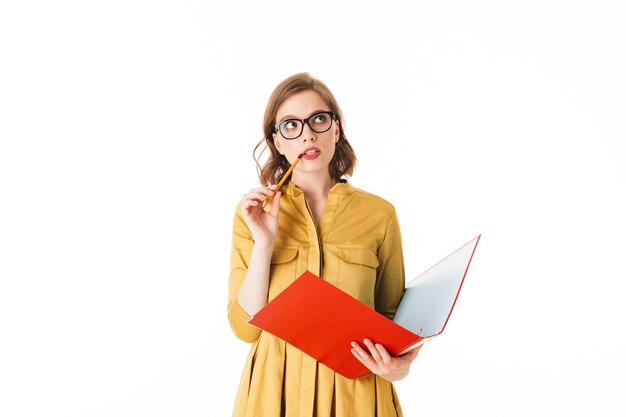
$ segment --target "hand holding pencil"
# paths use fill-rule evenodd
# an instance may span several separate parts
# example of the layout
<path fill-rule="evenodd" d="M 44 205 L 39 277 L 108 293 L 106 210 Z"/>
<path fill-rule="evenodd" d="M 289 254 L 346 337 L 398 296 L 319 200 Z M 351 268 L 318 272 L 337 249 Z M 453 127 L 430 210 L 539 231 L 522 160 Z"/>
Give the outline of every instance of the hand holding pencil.
<path fill-rule="evenodd" d="M 278 217 L 281 193 L 280 188 L 285 182 L 302 156 L 301 153 L 283 176 L 278 184 L 253 189 L 244 195 L 240 205 L 244 219 L 250 230 L 254 238 L 255 244 L 268 245 L 273 245 L 278 232 Z M 263 210 L 268 201 L 272 201 L 272 206 L 269 211 Z"/>

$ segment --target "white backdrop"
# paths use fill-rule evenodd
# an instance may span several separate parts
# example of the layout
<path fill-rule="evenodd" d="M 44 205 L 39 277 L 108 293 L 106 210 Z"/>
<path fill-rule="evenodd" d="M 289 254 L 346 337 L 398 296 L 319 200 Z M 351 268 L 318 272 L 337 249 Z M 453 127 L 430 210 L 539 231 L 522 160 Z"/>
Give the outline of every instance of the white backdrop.
<path fill-rule="evenodd" d="M 366 2 L 349 6 L 324 2 L 251 2 L 228 5 L 197 1 L 3 2 L 0 8 L 0 406 L 1 416 L 229 416 L 248 347 L 231 333 L 225 316 L 231 219 L 240 195 L 257 184 L 252 149 L 260 137 L 265 103 L 276 84 L 294 72 L 306 71 L 328 83 L 345 113 L 347 135 L 360 159 L 352 184 L 388 199 L 396 206 L 403 232 L 408 279 L 481 232 L 482 238 L 454 312 L 443 335 L 423 348 L 408 377 L 396 384 L 406 416 L 626 415 L 623 394 L 626 375 L 623 290 L 626 220 L 626 123 L 626 9 L 621 1 L 431 2 Z"/>

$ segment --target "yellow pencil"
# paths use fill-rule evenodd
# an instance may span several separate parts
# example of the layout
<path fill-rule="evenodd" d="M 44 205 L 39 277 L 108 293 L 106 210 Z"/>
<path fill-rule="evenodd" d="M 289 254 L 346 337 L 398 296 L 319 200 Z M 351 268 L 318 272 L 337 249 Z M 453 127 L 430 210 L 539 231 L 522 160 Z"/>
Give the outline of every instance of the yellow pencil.
<path fill-rule="evenodd" d="M 267 197 L 264 201 L 263 206 L 264 208 L 267 203 L 267 202 L 272 200 L 272 199 L 280 189 L 288 177 L 289 175 L 298 163 L 304 154 L 305 153 L 301 153 L 296 159 L 285 173 L 280 181 L 277 186 L 277 187 L 272 195 Z"/>

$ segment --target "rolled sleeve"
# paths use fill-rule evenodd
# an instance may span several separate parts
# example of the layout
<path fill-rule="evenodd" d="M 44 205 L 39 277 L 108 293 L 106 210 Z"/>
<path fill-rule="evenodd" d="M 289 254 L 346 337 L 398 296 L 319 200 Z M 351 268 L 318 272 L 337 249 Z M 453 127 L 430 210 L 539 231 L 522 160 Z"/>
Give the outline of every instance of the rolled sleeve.
<path fill-rule="evenodd" d="M 405 283 L 405 273 L 401 234 L 398 220 L 394 209 L 388 225 L 385 236 L 378 250 L 379 266 L 378 265 L 375 293 L 375 310 L 392 320 L 404 291 Z"/>
<path fill-rule="evenodd" d="M 239 303 L 237 296 L 247 272 L 252 250 L 254 243 L 252 236 L 238 208 L 237 207 L 234 218 L 230 265 L 229 287 L 228 298 L 228 306 L 227 310 L 229 323 L 235 335 L 242 340 L 249 343 L 254 342 L 261 335 L 261 330 L 254 326 L 248 323 L 250 317 L 243 309 Z"/>

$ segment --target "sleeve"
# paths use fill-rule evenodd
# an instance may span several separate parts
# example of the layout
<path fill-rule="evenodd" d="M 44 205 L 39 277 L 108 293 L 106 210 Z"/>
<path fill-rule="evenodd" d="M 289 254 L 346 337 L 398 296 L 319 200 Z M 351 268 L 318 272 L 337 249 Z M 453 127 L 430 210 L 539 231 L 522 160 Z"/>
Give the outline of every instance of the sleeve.
<path fill-rule="evenodd" d="M 405 289 L 405 274 L 401 235 L 398 220 L 394 209 L 388 224 L 384 238 L 378 250 L 379 265 L 377 270 L 377 274 L 375 292 L 375 310 L 392 320 Z"/>
<path fill-rule="evenodd" d="M 228 319 L 231 327 L 235 335 L 242 340 L 250 343 L 255 341 L 260 336 L 261 330 L 247 323 L 250 317 L 239 304 L 237 296 L 246 274 L 251 256 L 254 240 L 248 228 L 238 207 L 237 207 L 234 218 L 230 264 L 230 271 L 228 293 Z"/>

